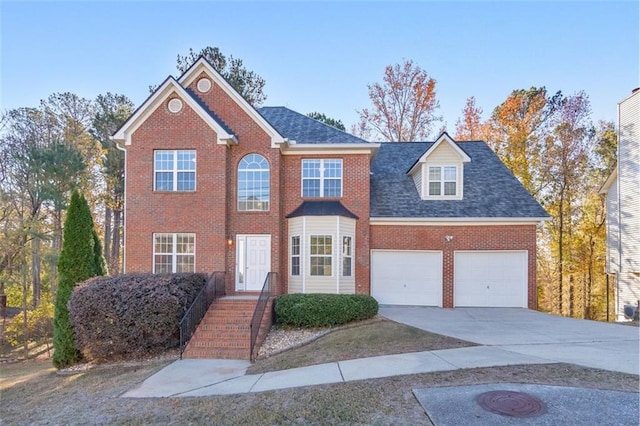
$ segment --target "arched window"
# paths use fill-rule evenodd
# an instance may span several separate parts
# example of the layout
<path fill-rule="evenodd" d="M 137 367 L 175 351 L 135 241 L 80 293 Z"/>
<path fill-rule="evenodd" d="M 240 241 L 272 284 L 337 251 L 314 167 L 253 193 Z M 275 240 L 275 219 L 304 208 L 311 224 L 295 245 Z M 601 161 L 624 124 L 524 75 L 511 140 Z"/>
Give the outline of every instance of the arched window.
<path fill-rule="evenodd" d="M 268 211 L 270 198 L 269 165 L 266 159 L 258 154 L 249 154 L 242 159 L 238 166 L 238 211 Z"/>

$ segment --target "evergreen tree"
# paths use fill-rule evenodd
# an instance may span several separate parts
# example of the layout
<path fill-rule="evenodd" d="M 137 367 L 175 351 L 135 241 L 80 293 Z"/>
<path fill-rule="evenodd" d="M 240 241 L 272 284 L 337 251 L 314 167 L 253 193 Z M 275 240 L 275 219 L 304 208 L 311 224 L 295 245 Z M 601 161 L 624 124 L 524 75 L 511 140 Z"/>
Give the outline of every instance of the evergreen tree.
<path fill-rule="evenodd" d="M 58 264 L 59 280 L 55 300 L 54 329 L 54 348 L 53 363 L 58 368 L 62 368 L 77 362 L 81 359 L 81 354 L 76 348 L 73 328 L 70 322 L 67 304 L 74 287 L 79 283 L 104 272 L 104 263 L 97 262 L 97 258 L 102 258 L 100 244 L 94 229 L 93 219 L 86 199 L 75 190 L 72 195 L 63 230 L 63 245 Z"/>

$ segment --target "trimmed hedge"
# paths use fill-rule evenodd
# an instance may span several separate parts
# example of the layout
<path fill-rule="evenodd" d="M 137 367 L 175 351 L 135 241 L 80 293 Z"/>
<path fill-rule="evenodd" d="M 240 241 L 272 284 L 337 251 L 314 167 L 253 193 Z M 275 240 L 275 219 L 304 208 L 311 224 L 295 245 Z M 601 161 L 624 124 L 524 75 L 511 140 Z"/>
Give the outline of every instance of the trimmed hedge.
<path fill-rule="evenodd" d="M 374 317 L 378 311 L 378 303 L 373 297 L 365 295 L 325 294 L 288 294 L 277 297 L 275 305 L 276 320 L 279 324 L 298 327 L 324 327 L 343 324 L 354 321 L 368 319 Z"/>
<path fill-rule="evenodd" d="M 203 274 L 128 274 L 110 277 L 100 277 L 89 280 L 75 288 L 68 305 L 71 320 L 75 333 L 77 347 L 88 360 L 103 360 L 117 358 L 137 357 L 179 346 L 178 324 L 181 318 L 206 282 L 207 277 Z"/>

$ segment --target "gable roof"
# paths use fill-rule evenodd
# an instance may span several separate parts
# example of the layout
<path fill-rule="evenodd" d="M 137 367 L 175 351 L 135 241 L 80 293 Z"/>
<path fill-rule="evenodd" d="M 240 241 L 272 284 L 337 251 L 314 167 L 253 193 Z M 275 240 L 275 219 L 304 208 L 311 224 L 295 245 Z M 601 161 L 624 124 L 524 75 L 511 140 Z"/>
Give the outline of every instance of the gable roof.
<path fill-rule="evenodd" d="M 617 163 L 616 166 L 611 173 L 602 186 L 599 191 L 599 194 L 608 194 L 609 190 L 616 180 L 618 176 L 617 169 Z"/>
<path fill-rule="evenodd" d="M 480 141 L 464 142 L 465 151 L 472 161 L 464 164 L 463 200 L 422 200 L 410 175 L 406 173 L 419 157 L 433 146 L 434 142 L 383 143 L 380 147 L 371 167 L 370 214 L 371 218 L 399 218 L 450 219 L 461 218 L 496 219 L 503 218 L 507 219 L 526 218 L 542 220 L 550 217 L 542 207 L 529 193 L 485 143 Z"/>
<path fill-rule="evenodd" d="M 245 99 L 241 96 L 221 74 L 201 55 L 179 78 L 178 82 L 185 87 L 190 85 L 203 71 L 241 108 L 271 137 L 272 148 L 278 145 L 285 142 L 285 138 Z"/>
<path fill-rule="evenodd" d="M 305 201 L 291 213 L 284 217 L 287 218 L 292 218 L 302 216 L 341 216 L 349 218 L 358 219 L 358 216 L 347 209 L 340 201 L 330 200 L 320 200 L 316 201 Z"/>
<path fill-rule="evenodd" d="M 284 107 L 261 107 L 257 111 L 282 134 L 294 144 L 368 144 L 369 142 L 297 112 Z"/>
<path fill-rule="evenodd" d="M 130 145 L 132 135 L 145 120 L 170 96 L 174 93 L 192 108 L 215 132 L 218 138 L 218 143 L 225 144 L 232 144 L 237 142 L 236 136 L 233 133 L 216 115 L 211 113 L 197 98 L 187 92 L 173 77 L 169 76 L 134 112 L 120 127 L 112 136 L 112 140 L 124 141 L 126 145 Z"/>
<path fill-rule="evenodd" d="M 447 144 L 459 155 L 462 162 L 470 162 L 471 160 L 465 151 L 450 137 L 446 131 L 441 133 L 434 143 L 432 143 L 420 157 L 414 162 L 412 166 L 408 169 L 407 174 L 412 174 L 418 164 L 424 163 L 431 154 L 443 143 Z"/>

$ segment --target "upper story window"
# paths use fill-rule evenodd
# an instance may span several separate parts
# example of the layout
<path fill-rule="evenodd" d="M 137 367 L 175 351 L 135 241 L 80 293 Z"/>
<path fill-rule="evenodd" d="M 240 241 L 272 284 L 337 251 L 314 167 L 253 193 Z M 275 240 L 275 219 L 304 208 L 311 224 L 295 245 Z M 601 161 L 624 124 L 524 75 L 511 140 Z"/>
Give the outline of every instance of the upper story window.
<path fill-rule="evenodd" d="M 266 159 L 258 154 L 249 154 L 242 159 L 238 166 L 238 211 L 269 211 L 270 189 L 270 178 L 269 165 Z"/>
<path fill-rule="evenodd" d="M 195 234 L 191 233 L 156 233 L 154 236 L 154 244 L 153 273 L 168 273 L 195 272 Z"/>
<path fill-rule="evenodd" d="M 457 166 L 428 166 L 428 196 L 457 196 Z"/>
<path fill-rule="evenodd" d="M 342 197 L 342 159 L 302 159 L 302 197 Z"/>
<path fill-rule="evenodd" d="M 154 153 L 154 191 L 195 191 L 196 181 L 196 150 L 156 150 Z"/>

